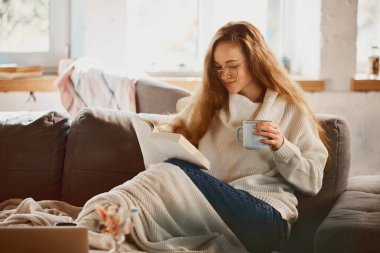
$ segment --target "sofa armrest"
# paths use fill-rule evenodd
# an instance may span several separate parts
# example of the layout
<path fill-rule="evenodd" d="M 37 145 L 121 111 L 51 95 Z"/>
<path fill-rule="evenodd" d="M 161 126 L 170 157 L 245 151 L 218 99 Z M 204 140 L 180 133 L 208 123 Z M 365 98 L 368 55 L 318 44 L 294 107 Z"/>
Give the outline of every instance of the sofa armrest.
<path fill-rule="evenodd" d="M 351 136 L 349 127 L 347 122 L 344 118 L 333 115 L 321 114 L 316 116 L 318 116 L 330 142 L 329 155 L 324 171 L 323 184 L 321 189 L 317 196 L 313 197 L 305 196 L 298 193 L 299 204 L 298 208 L 301 214 L 306 213 L 314 212 L 320 216 L 320 218 L 324 218 L 332 207 L 334 203 L 341 193 L 346 189 L 350 166 L 351 154 L 350 150 Z"/>
<path fill-rule="evenodd" d="M 346 188 L 349 173 L 351 153 L 350 148 L 351 136 L 349 126 L 347 122 L 344 118 L 338 116 L 325 114 L 321 114 L 316 116 L 318 116 L 330 142 L 329 157 L 325 167 L 322 187 L 319 193 L 315 196 L 306 196 L 296 192 L 299 203 L 297 208 L 299 212 L 299 217 L 296 223 L 294 224 L 286 252 L 313 252 L 314 236 L 319 226 L 325 218 L 333 206 L 337 199 Z"/>
<path fill-rule="evenodd" d="M 190 95 L 190 92 L 186 90 L 173 85 L 161 82 L 153 79 L 146 78 L 142 78 L 136 81 L 136 111 L 139 113 L 154 113 L 158 114 L 171 113 L 175 112 L 177 102 L 180 98 L 185 97 Z"/>

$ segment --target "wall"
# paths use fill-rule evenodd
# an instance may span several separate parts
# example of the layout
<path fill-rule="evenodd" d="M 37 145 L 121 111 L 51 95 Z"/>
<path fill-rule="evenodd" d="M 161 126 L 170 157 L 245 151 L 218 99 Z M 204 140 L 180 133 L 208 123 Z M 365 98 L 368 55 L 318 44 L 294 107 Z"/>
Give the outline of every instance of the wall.
<path fill-rule="evenodd" d="M 320 77 L 327 80 L 327 90 L 334 91 L 348 91 L 350 80 L 355 74 L 356 70 L 356 58 L 357 12 L 357 0 L 321 0 L 321 29 L 322 43 L 320 52 L 321 62 L 321 68 Z"/>
<path fill-rule="evenodd" d="M 37 111 L 54 110 L 63 111 L 65 110 L 60 101 L 60 96 L 58 92 L 35 92 L 34 96 L 36 100 L 34 101 L 30 94 L 27 92 L 0 92 L 0 111 Z"/>
<path fill-rule="evenodd" d="M 380 123 L 380 92 L 316 92 L 314 93 L 306 93 L 306 96 L 313 110 L 317 113 L 332 114 L 340 116 L 347 120 L 351 131 L 351 155 L 352 153 L 350 176 L 357 175 L 361 175 L 380 174 L 380 129 L 378 126 Z"/>
<path fill-rule="evenodd" d="M 316 112 L 323 113 L 330 113 L 343 116 L 348 122 L 351 128 L 352 142 L 352 158 L 350 175 L 369 174 L 380 174 L 380 158 L 378 155 L 380 151 L 380 145 L 378 141 L 380 138 L 380 129 L 376 127 L 380 122 L 379 114 L 380 102 L 380 92 L 367 92 L 363 93 L 353 92 L 349 92 L 350 86 L 350 80 L 355 76 L 356 70 L 356 47 L 357 25 L 357 16 L 358 0 L 321 0 L 321 46 L 320 55 L 321 61 L 320 78 L 325 79 L 327 92 L 312 94 L 308 96 L 312 105 Z"/>

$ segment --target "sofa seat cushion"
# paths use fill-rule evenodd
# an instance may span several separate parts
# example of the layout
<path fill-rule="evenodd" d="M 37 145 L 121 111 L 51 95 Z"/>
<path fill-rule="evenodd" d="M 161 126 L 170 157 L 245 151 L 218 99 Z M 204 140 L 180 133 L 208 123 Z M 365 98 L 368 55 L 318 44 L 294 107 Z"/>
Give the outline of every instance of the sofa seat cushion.
<path fill-rule="evenodd" d="M 345 192 L 341 195 L 331 211 L 318 230 L 315 243 L 315 253 L 344 252 L 349 253 L 380 252 L 380 246 L 379 242 L 380 236 L 380 175 L 376 176 L 358 176 L 350 178 L 348 182 L 348 186 Z"/>
<path fill-rule="evenodd" d="M 64 113 L 52 112 L 0 112 L 0 202 L 12 198 L 24 198 L 31 197 L 36 200 L 49 199 L 59 199 L 61 194 L 61 184 L 65 151 L 65 146 L 70 126 L 70 119 L 68 115 Z"/>

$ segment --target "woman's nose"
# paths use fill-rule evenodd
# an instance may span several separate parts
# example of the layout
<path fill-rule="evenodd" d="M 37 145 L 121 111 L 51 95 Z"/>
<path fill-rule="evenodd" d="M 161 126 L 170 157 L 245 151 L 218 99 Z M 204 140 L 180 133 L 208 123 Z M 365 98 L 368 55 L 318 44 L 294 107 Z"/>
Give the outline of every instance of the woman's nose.
<path fill-rule="evenodd" d="M 231 78 L 231 77 L 228 72 L 228 71 L 223 70 L 222 72 L 221 70 L 220 77 L 222 80 L 227 80 Z"/>

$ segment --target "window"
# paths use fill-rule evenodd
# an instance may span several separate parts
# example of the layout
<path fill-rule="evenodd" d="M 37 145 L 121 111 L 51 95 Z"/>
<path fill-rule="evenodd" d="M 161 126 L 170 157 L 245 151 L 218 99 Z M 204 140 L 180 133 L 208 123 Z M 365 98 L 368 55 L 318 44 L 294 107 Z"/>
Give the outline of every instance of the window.
<path fill-rule="evenodd" d="M 48 0 L 30 2 L 30 1 L 25 3 L 22 1 L 16 1 L 0 2 L 0 11 L 2 19 L 0 33 L 0 49 L 4 52 L 47 52 L 49 49 L 49 4 Z"/>
<path fill-rule="evenodd" d="M 68 57 L 69 19 L 69 0 L 14 0 L 10 1 L 0 1 L 0 13 L 1 17 L 0 28 L 0 63 L 14 63 L 22 65 L 40 65 L 46 67 L 56 67 L 60 58 Z"/>
<path fill-rule="evenodd" d="M 357 73 L 364 73 L 368 71 L 368 58 L 372 53 L 371 47 L 376 46 L 380 47 L 380 2 L 377 0 L 358 0 L 358 12 L 357 23 L 358 27 L 357 32 Z"/>
<path fill-rule="evenodd" d="M 193 66 L 197 60 L 198 52 L 199 49 L 197 39 L 199 26 L 198 25 L 198 2 L 193 0 L 128 0 L 127 3 L 127 60 L 130 59 L 130 64 L 138 65 L 145 70 L 154 71 L 161 70 L 162 66 L 166 70 L 172 71 L 189 69 L 189 66 Z"/>
<path fill-rule="evenodd" d="M 152 75 L 199 75 L 203 61 L 205 51 L 212 36 L 219 27 L 229 21 L 246 20 L 256 25 L 264 35 L 276 54 L 280 55 L 282 51 L 282 44 L 280 30 L 281 13 L 283 1 L 275 0 L 264 1 L 260 0 L 161 0 L 127 0 L 127 57 L 128 67 L 140 68 L 148 72 Z"/>

